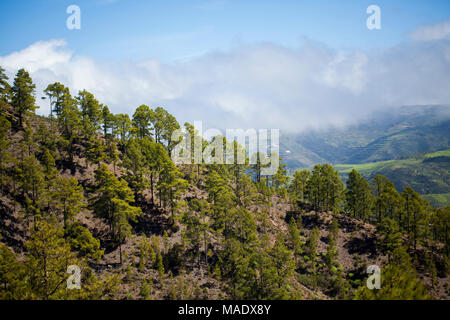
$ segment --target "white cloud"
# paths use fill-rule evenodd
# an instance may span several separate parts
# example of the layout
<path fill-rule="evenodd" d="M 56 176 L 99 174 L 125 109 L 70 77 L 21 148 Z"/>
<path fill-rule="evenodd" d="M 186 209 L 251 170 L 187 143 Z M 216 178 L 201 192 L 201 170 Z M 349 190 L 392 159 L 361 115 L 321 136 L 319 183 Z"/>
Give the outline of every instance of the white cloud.
<path fill-rule="evenodd" d="M 377 53 L 357 51 L 353 52 L 336 51 L 317 44 L 308 42 L 300 48 L 292 49 L 270 44 L 248 45 L 236 47 L 229 52 L 216 52 L 203 55 L 189 60 L 167 64 L 154 59 L 137 62 L 126 62 L 114 63 L 77 55 L 67 49 L 62 39 L 36 43 L 22 50 L 0 58 L 0 64 L 12 75 L 21 67 L 28 70 L 36 83 L 39 96 L 49 83 L 57 81 L 67 84 L 75 96 L 80 89 L 88 89 L 103 103 L 109 105 L 113 112 L 126 112 L 132 114 L 140 104 L 165 107 L 177 117 L 181 123 L 202 120 L 209 126 L 221 128 L 279 128 L 283 131 L 299 131 L 313 127 L 340 126 L 357 121 L 376 109 L 412 104 L 448 104 L 450 100 L 450 44 L 446 41 L 438 41 L 428 44 L 417 42 L 402 45 Z M 48 114 L 48 108 L 42 107 L 39 112 Z"/>
<path fill-rule="evenodd" d="M 436 24 L 430 25 L 423 25 L 418 27 L 415 31 L 411 33 L 410 38 L 416 41 L 427 41 L 444 40 L 442 39 L 450 40 L 450 21 L 445 21 Z"/>
<path fill-rule="evenodd" d="M 58 48 L 66 46 L 66 42 L 63 40 L 52 40 L 50 41 L 42 41 L 34 43 L 25 49 L 18 52 L 15 52 L 0 60 L 5 68 L 15 68 L 20 65 L 26 66 L 27 70 L 32 73 L 38 70 L 52 68 L 62 63 L 67 63 L 70 59 L 72 54 L 70 52 L 57 50 Z"/>

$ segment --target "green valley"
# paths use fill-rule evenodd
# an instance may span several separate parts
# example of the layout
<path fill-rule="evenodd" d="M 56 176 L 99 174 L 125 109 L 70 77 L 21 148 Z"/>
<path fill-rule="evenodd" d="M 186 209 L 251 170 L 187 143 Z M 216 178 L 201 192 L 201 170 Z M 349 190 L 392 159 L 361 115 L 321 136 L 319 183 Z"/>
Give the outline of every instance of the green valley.
<path fill-rule="evenodd" d="M 397 190 L 401 191 L 404 187 L 409 185 L 426 198 L 434 207 L 444 207 L 450 203 L 450 177 L 449 173 L 450 163 L 450 149 L 440 151 L 431 153 L 419 154 L 402 159 L 367 163 L 361 164 L 337 164 L 335 167 L 344 179 L 353 168 L 362 174 L 361 175 L 370 180 L 378 174 L 386 176 L 394 183 Z"/>

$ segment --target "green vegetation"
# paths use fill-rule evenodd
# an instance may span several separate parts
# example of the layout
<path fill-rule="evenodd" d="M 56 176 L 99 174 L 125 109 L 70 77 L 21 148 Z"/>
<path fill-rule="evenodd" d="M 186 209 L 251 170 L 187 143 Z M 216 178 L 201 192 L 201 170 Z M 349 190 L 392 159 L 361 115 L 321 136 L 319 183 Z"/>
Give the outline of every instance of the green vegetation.
<path fill-rule="evenodd" d="M 11 88 L 0 68 L 0 111 L 0 213 L 0 299 L 203 299 L 214 298 L 237 299 L 314 299 L 320 296 L 335 299 L 381 299 L 441 297 L 436 284 L 436 277 L 446 278 L 450 249 L 449 224 L 450 207 L 434 209 L 411 186 L 405 186 L 400 194 L 388 178 L 378 174 L 369 181 L 353 169 L 345 186 L 337 170 L 328 164 L 314 166 L 312 171 L 297 171 L 290 179 L 283 161 L 273 176 L 262 176 L 261 161 L 251 166 L 247 155 L 243 164 L 220 164 L 176 165 L 170 156 L 179 141 L 172 141 L 172 133 L 181 127 L 175 118 L 165 109 L 140 105 L 132 116 L 113 114 L 88 91 L 82 89 L 75 98 L 64 85 L 57 83 L 48 86 L 46 92 L 52 103 L 49 118 L 35 115 L 34 84 L 26 71 L 20 69 Z M 360 271 L 373 259 L 368 250 L 383 263 L 383 289 L 378 292 L 366 292 L 363 282 L 367 275 Z M 72 290 L 67 289 L 68 267 L 76 265 L 81 269 L 81 288 Z M 185 130 L 202 142 L 204 151 L 220 140 L 204 141 L 189 123 L 184 123 Z M 239 150 L 242 146 L 224 139 L 223 150 Z M 422 161 L 431 163 L 444 157 L 440 154 Z M 431 278 L 431 288 L 423 283 L 420 277 Z M 355 262 L 345 260 L 344 250 Z M 209 289 L 200 289 L 207 282 Z"/>
<path fill-rule="evenodd" d="M 339 164 L 334 166 L 344 178 L 353 169 L 357 170 L 364 177 L 370 180 L 378 174 L 385 176 L 392 180 L 397 190 L 403 190 L 404 187 L 409 185 L 417 191 L 435 207 L 444 207 L 449 205 L 450 179 L 449 169 L 450 165 L 450 149 L 431 153 L 414 155 L 404 159 L 362 164 Z"/>

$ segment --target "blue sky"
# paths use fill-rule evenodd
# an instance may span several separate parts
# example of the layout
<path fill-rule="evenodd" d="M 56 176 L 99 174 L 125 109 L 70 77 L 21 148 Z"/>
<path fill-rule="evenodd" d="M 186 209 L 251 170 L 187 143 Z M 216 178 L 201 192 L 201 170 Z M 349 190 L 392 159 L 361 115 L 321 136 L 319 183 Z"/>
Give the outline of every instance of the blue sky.
<path fill-rule="evenodd" d="M 40 97 L 48 84 L 58 81 L 68 86 L 74 96 L 85 88 L 114 112 L 132 114 L 139 105 L 162 106 L 177 117 L 180 123 L 202 120 L 208 125 L 220 128 L 281 128 L 285 131 L 297 132 L 311 128 L 339 127 L 354 123 L 376 111 L 404 105 L 450 104 L 450 1 L 446 0 L 335 0 L 331 1 L 203 0 L 167 0 L 155 1 L 133 0 L 23 0 L 19 1 L 0 1 L 0 26 L 2 33 L 0 44 L 0 64 L 12 80 L 19 67 L 28 70 L 36 85 L 36 96 Z M 66 29 L 67 6 L 77 4 L 81 10 L 81 30 Z M 374 4 L 381 8 L 381 30 L 368 30 L 366 8 Z M 40 114 L 49 114 L 48 100 L 38 99 Z"/>
<path fill-rule="evenodd" d="M 137 60 L 147 58 L 157 58 L 163 61 L 170 61 L 192 57 L 216 50 L 227 50 L 239 44 L 269 42 L 288 47 L 298 47 L 305 37 L 337 49 L 373 49 L 391 46 L 408 40 L 408 36 L 418 25 L 436 23 L 450 18 L 450 0 L 427 1 L 407 0 L 347 0 L 331 1 L 311 0 L 307 1 L 227 0 L 166 0 L 154 1 L 132 0 L 47 0 L 22 0 L 18 1 L 0 1 L 0 28 L 4 30 L 0 44 L 0 55 L 5 55 L 41 40 L 64 39 L 68 42 L 68 47 L 79 54 L 101 59 L 120 59 Z M 366 9 L 372 3 L 382 8 L 382 30 L 369 31 L 365 24 L 367 18 Z M 66 7 L 76 3 L 81 9 L 82 24 L 80 30 L 68 30 L 64 24 L 67 18 Z"/>

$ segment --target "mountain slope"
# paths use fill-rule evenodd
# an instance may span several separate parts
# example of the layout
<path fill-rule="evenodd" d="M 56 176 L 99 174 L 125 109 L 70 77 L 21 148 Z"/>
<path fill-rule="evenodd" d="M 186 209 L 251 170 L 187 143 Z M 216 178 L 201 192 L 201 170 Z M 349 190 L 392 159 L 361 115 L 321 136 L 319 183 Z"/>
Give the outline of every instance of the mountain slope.
<path fill-rule="evenodd" d="M 345 128 L 330 128 L 326 130 L 314 131 L 293 135 L 282 136 L 280 144 L 282 154 L 290 169 L 310 167 L 312 163 L 331 163 L 358 164 L 396 159 L 418 153 L 432 152 L 450 148 L 450 106 L 409 106 L 391 109 L 387 112 L 377 112 L 357 125 L 349 126 Z"/>
<path fill-rule="evenodd" d="M 401 192 L 405 186 L 410 186 L 430 201 L 433 206 L 443 207 L 449 205 L 450 183 L 450 176 L 449 172 L 450 164 L 450 149 L 442 151 L 431 153 L 415 155 L 404 159 L 369 163 L 363 164 L 339 164 L 334 167 L 342 174 L 344 179 L 353 168 L 362 174 L 366 179 L 370 180 L 378 174 L 382 175 L 393 181 L 397 189 Z"/>

